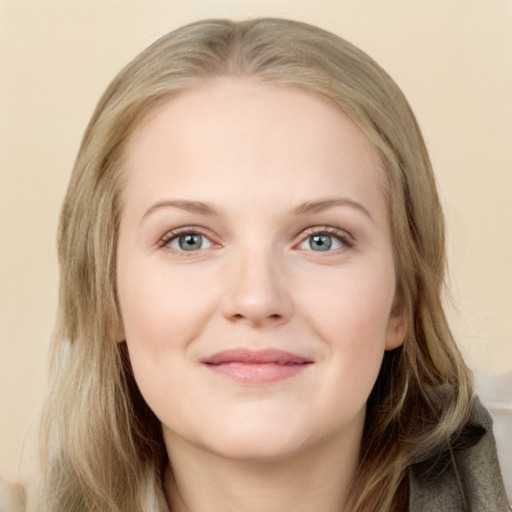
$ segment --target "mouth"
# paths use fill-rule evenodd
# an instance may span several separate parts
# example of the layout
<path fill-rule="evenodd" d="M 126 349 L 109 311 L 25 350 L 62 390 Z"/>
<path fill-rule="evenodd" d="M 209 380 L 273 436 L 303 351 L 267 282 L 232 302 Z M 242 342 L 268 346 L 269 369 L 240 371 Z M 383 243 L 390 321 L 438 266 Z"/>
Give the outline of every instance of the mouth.
<path fill-rule="evenodd" d="M 201 363 L 216 374 L 226 377 L 239 383 L 253 385 L 271 383 L 294 377 L 312 365 L 314 361 L 305 357 L 285 351 L 276 349 L 254 350 L 238 348 L 220 352 L 202 359 Z"/>

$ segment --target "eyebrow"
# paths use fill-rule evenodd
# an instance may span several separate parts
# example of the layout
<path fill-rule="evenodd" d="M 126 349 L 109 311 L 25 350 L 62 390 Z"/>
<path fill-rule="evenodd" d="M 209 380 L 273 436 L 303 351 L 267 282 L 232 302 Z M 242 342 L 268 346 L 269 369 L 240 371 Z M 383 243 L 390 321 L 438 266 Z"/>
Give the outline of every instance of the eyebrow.
<path fill-rule="evenodd" d="M 292 214 L 298 216 L 304 216 L 311 215 L 339 206 L 346 206 L 351 207 L 363 213 L 373 222 L 375 221 L 368 210 L 361 204 L 349 198 L 328 198 L 323 200 L 313 201 L 306 201 L 293 210 Z M 156 210 L 167 207 L 171 207 L 178 208 L 196 214 L 210 216 L 218 216 L 219 212 L 214 206 L 206 202 L 186 200 L 163 200 L 155 203 L 148 208 L 142 217 L 141 221 Z"/>
<path fill-rule="evenodd" d="M 374 223 L 375 222 L 369 211 L 361 204 L 349 198 L 329 198 L 317 201 L 307 201 L 298 206 L 293 212 L 294 214 L 299 216 L 315 214 L 338 206 L 348 206 L 361 212 L 366 216 Z"/>
<path fill-rule="evenodd" d="M 205 202 L 185 200 L 164 200 L 156 203 L 149 207 L 144 214 L 141 220 L 143 220 L 153 212 L 156 210 L 166 207 L 174 207 L 193 213 L 201 215 L 216 216 L 220 213 L 211 205 Z"/>

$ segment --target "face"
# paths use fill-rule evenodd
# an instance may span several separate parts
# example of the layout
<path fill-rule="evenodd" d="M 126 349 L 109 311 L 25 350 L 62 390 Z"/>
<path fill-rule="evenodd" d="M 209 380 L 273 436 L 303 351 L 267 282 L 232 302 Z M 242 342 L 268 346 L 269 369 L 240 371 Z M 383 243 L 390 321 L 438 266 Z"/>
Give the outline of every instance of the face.
<path fill-rule="evenodd" d="M 395 295 L 395 272 L 388 213 L 383 191 L 383 171 L 374 148 L 349 118 L 326 100 L 296 88 L 225 78 L 179 94 L 148 115 L 130 139 L 127 149 L 117 265 L 118 294 L 126 341 L 136 380 L 146 401 L 162 423 L 167 448 L 182 444 L 231 458 L 276 458 L 362 430 L 365 404 L 379 371 L 384 351 L 399 346 L 403 337 L 402 319 L 392 313 Z"/>

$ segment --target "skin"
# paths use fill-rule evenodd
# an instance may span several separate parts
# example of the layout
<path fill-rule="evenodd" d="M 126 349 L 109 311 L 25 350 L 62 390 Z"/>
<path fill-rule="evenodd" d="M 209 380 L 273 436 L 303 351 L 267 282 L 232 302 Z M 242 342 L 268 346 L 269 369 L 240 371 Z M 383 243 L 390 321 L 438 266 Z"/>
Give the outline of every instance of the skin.
<path fill-rule="evenodd" d="M 178 94 L 145 117 L 132 136 L 127 148 L 117 267 L 118 294 L 124 329 L 119 340 L 126 340 L 137 383 L 146 401 L 162 423 L 165 442 L 172 465 L 166 480 L 166 496 L 176 511 L 341 511 L 357 464 L 366 402 L 378 374 L 384 351 L 398 347 L 405 336 L 402 316 L 394 314 L 395 272 L 388 212 L 383 190 L 383 170 L 374 147 L 346 115 L 325 99 L 291 86 L 267 85 L 249 79 L 222 78 Z M 215 353 L 239 347 L 253 349 L 282 349 L 312 361 L 294 377 L 266 383 L 240 382 L 218 374 L 201 361 Z M 178 234 L 200 232 L 203 245 L 191 251 L 182 250 Z M 332 249 L 321 251 L 312 236 L 321 235 Z M 207 211 L 196 202 L 206 203 L 215 212 Z"/>

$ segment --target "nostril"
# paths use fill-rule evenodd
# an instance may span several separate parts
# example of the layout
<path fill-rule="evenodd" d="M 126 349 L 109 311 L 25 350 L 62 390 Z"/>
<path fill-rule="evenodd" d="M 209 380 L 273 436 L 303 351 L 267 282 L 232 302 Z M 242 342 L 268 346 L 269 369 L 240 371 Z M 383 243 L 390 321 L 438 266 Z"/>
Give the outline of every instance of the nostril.
<path fill-rule="evenodd" d="M 246 319 L 258 323 L 265 320 L 263 319 L 266 318 L 268 322 L 269 321 L 278 321 L 282 320 L 283 316 L 280 314 L 275 314 L 265 315 L 261 317 L 257 318 L 255 316 L 251 315 L 246 315 L 242 313 L 236 313 L 232 315 L 231 314 L 231 319 L 235 321 L 238 321 Z"/>

